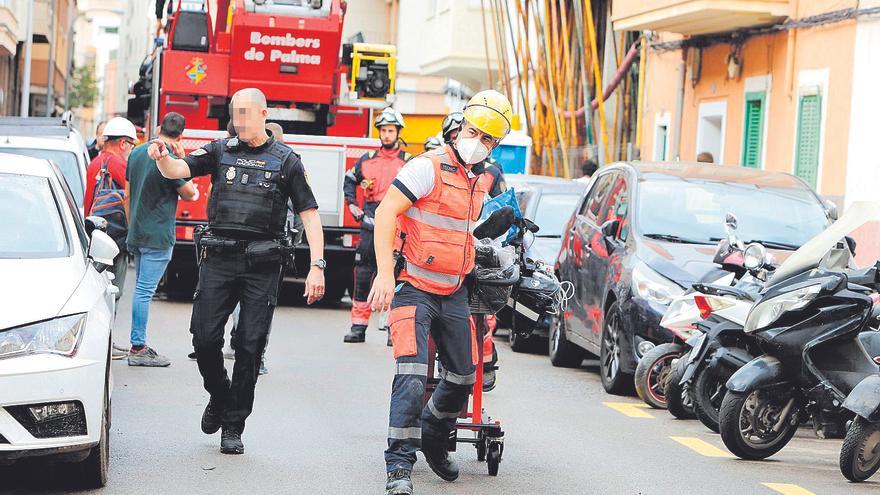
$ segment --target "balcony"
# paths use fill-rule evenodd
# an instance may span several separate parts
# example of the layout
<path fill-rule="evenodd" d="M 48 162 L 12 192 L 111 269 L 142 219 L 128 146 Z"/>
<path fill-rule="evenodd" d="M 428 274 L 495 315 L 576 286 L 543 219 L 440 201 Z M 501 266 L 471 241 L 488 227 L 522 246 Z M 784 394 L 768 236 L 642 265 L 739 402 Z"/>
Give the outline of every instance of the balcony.
<path fill-rule="evenodd" d="M 398 44 L 401 56 L 401 67 L 412 65 L 422 74 L 455 79 L 473 88 L 484 88 L 488 83 L 488 70 L 496 70 L 497 60 L 494 36 L 489 35 L 488 48 L 491 66 L 487 69 L 487 63 L 480 2 L 472 0 L 438 0 L 434 2 L 421 1 L 401 4 L 401 19 L 412 19 L 411 23 L 401 23 Z M 486 12 L 487 22 L 492 13 Z M 416 52 L 408 47 L 419 47 Z"/>
<path fill-rule="evenodd" d="M 678 33 L 684 35 L 697 35 L 727 32 L 745 28 L 777 24 L 789 15 L 789 0 L 617 0 L 613 2 L 612 19 L 615 30 L 647 30 Z"/>
<path fill-rule="evenodd" d="M 8 55 L 15 54 L 16 50 L 17 41 L 15 33 L 18 31 L 18 24 L 15 16 L 8 6 L 4 5 L 4 2 L 0 2 L 0 55 L 4 54 Z"/>

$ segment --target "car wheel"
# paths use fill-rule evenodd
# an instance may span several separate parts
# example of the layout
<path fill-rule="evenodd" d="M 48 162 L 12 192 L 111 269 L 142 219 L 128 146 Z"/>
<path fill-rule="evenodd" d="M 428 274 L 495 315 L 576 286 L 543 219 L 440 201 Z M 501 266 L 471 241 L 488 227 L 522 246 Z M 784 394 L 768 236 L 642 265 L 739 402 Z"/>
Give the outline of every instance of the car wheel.
<path fill-rule="evenodd" d="M 108 481 L 109 469 L 109 461 L 110 441 L 109 437 L 110 431 L 110 415 L 109 384 L 105 384 L 104 405 L 101 424 L 101 435 L 98 445 L 92 448 L 87 458 L 81 464 L 82 475 L 80 479 L 85 487 L 95 489 L 104 487 Z"/>
<path fill-rule="evenodd" d="M 548 347 L 550 360 L 552 365 L 558 367 L 576 367 L 580 366 L 585 358 L 586 353 L 583 349 L 567 340 L 565 334 L 565 320 L 558 314 L 551 323 Z"/>
<path fill-rule="evenodd" d="M 666 409 L 665 382 L 672 369 L 672 361 L 682 355 L 684 350 L 681 345 L 673 343 L 665 343 L 652 348 L 639 360 L 634 377 L 634 383 L 637 394 L 644 402 L 653 408 L 660 409 Z"/>
<path fill-rule="evenodd" d="M 511 348 L 514 352 L 523 353 L 531 352 L 535 346 L 535 341 L 533 337 L 529 336 L 525 336 L 511 329 L 508 336 L 509 343 Z"/>
<path fill-rule="evenodd" d="M 600 352 L 600 376 L 604 390 L 610 394 L 625 395 L 631 392 L 633 385 L 633 376 L 620 370 L 624 354 L 622 344 L 622 331 L 617 302 L 613 302 L 605 317 L 605 322 L 602 334 Z"/>

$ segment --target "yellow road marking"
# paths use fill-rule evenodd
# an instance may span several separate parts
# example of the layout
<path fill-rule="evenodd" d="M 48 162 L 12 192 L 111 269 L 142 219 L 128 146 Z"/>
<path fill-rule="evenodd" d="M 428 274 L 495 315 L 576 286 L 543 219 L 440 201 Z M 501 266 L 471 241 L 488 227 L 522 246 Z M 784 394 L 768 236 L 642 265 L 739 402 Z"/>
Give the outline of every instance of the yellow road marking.
<path fill-rule="evenodd" d="M 765 486 L 775 491 L 784 495 L 815 495 L 812 491 L 807 490 L 800 486 L 795 484 L 777 483 L 761 483 Z"/>
<path fill-rule="evenodd" d="M 650 407 L 647 404 L 630 402 L 603 402 L 603 404 L 629 417 L 652 419 L 655 417 L 643 410 Z"/>
<path fill-rule="evenodd" d="M 692 437 L 680 437 L 672 436 L 671 439 L 689 448 L 706 457 L 715 457 L 728 458 L 733 457 L 731 454 L 712 445 L 698 438 Z"/>

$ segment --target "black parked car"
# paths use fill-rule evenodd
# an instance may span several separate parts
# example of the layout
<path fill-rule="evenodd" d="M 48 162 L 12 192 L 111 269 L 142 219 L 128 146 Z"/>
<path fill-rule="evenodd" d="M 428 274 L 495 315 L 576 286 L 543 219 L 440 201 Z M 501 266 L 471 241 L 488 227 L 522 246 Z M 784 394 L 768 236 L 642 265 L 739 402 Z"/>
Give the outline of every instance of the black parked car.
<path fill-rule="evenodd" d="M 716 242 L 725 237 L 724 220 L 729 211 L 739 219 L 739 236 L 744 242 L 759 241 L 771 249 L 795 249 L 823 230 L 834 212 L 803 181 L 790 175 L 738 167 L 677 163 L 623 163 L 605 167 L 593 178 L 590 188 L 567 224 L 557 264 L 559 277 L 576 285 L 563 318 L 555 319 L 550 331 L 549 355 L 554 366 L 579 366 L 588 353 L 599 356 L 601 380 L 608 393 L 625 393 L 632 388 L 632 376 L 639 358 L 657 344 L 673 340 L 671 333 L 658 325 L 669 303 L 697 281 L 714 281 L 725 274 L 711 262 Z"/>
<path fill-rule="evenodd" d="M 534 221 L 540 229 L 533 238 L 529 235 L 525 242 L 527 259 L 542 260 L 549 265 L 554 264 L 561 247 L 565 225 L 578 203 L 588 183 L 554 177 L 514 174 L 510 174 L 506 176 L 506 184 L 515 191 L 516 198 L 524 217 Z M 543 339 L 547 337 L 551 321 L 549 315 L 538 312 L 526 302 L 511 299 L 500 315 L 502 326 L 511 328 L 509 335 L 511 347 L 516 353 L 532 350 Z"/>

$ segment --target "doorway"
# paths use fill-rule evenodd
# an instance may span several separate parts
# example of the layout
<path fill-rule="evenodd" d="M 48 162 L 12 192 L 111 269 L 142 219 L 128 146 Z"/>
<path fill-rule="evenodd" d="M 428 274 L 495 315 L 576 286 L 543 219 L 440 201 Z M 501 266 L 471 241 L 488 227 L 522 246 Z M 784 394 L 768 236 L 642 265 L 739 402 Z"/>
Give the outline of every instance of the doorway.
<path fill-rule="evenodd" d="M 726 113 L 727 101 L 718 101 L 701 103 L 699 107 L 695 156 L 700 153 L 707 152 L 712 155 L 714 163 L 719 164 L 723 162 L 724 144 L 724 139 L 726 128 Z"/>

